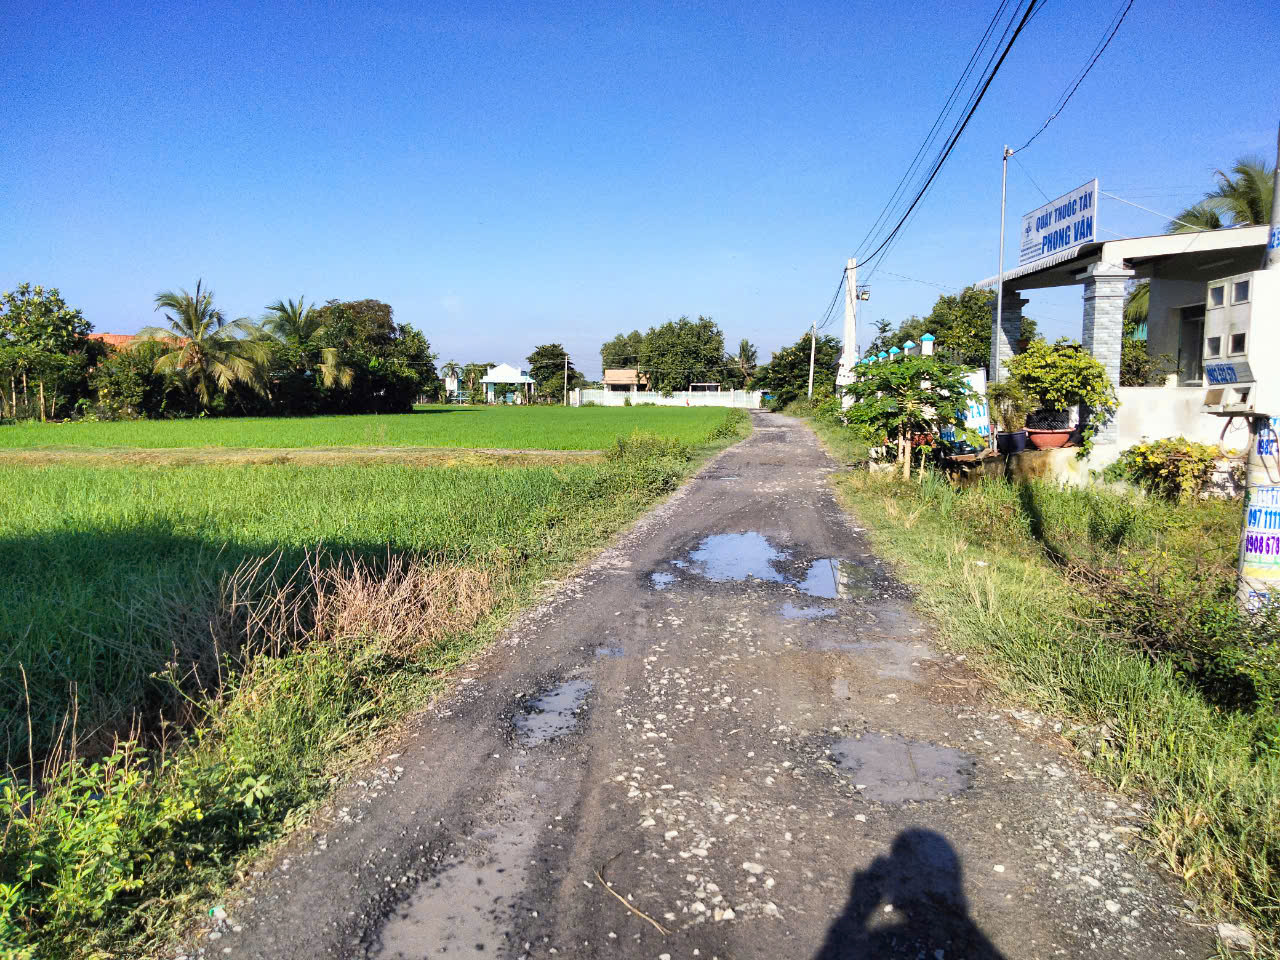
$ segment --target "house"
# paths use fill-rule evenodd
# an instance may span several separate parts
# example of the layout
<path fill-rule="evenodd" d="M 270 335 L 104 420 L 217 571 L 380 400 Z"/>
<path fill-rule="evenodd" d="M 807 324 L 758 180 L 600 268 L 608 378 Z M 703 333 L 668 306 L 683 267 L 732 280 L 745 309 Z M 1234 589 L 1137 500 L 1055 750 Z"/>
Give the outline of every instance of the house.
<path fill-rule="evenodd" d="M 508 403 L 520 404 L 529 402 L 532 398 L 535 381 L 529 376 L 527 371 L 504 363 L 490 368 L 488 373 L 478 381 L 484 386 L 487 404 Z M 500 387 L 515 387 L 511 389 L 499 391 Z"/>
<path fill-rule="evenodd" d="M 1207 289 L 1212 282 L 1260 268 L 1269 230 L 1267 225 L 1091 242 L 1003 273 L 1003 316 L 997 321 L 993 300 L 993 338 L 989 373 L 1010 358 L 1020 337 L 1023 308 L 1029 301 L 1022 293 L 1051 287 L 1080 286 L 1082 293 L 1081 343 L 1106 369 L 1117 392 L 1120 407 L 1113 421 L 1098 434 L 1088 466 L 1097 469 L 1116 459 L 1121 451 L 1139 442 L 1175 436 L 1242 449 L 1249 441 L 1243 421 L 1235 420 L 1225 435 L 1223 418 L 1204 412 L 1205 388 L 1202 359 Z M 1171 368 L 1162 386 L 1120 387 L 1124 302 L 1130 281 L 1150 281 L 1149 311 L 1145 334 L 1148 355 L 1153 358 L 1172 357 Z M 994 286 L 998 279 L 993 276 L 979 285 Z"/>
<path fill-rule="evenodd" d="M 115 349 L 127 349 L 135 339 L 136 335 L 132 334 L 90 333 L 88 339 L 98 340 Z"/>
<path fill-rule="evenodd" d="M 612 368 L 614 369 L 604 369 L 602 382 L 604 390 L 614 392 L 633 392 L 649 389 L 649 377 L 635 369 Z"/>

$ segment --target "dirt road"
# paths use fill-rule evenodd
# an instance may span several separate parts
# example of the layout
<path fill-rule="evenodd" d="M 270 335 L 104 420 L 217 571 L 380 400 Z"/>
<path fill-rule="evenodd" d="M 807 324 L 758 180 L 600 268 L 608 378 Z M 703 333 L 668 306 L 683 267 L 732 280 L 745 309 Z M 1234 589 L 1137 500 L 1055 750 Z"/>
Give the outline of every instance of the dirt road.
<path fill-rule="evenodd" d="M 827 483 L 832 464 L 803 423 L 759 413 L 753 437 L 723 454 L 463 673 L 455 692 L 412 727 L 381 767 L 350 788 L 229 909 L 217 939 L 200 941 L 207 955 L 281 958 L 474 956 L 704 958 L 896 958 L 1205 957 L 1213 947 L 1167 878 L 1134 857 L 1142 811 L 1089 785 L 1065 757 L 1050 726 L 1025 713 L 994 708 L 962 663 L 933 646 L 899 586 L 839 509 Z"/>

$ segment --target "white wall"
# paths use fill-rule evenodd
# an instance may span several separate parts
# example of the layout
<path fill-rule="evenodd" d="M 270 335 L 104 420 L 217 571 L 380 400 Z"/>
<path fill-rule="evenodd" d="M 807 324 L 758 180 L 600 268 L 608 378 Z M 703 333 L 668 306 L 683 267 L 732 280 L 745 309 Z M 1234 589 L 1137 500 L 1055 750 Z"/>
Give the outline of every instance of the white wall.
<path fill-rule="evenodd" d="M 595 389 L 574 390 L 570 399 L 574 407 L 590 402 L 606 406 L 624 406 L 628 397 L 632 404 L 649 403 L 664 406 L 692 406 L 735 407 L 751 409 L 761 408 L 761 391 L 730 390 L 720 391 L 680 391 L 668 396 L 652 391 L 640 391 L 632 392 Z"/>

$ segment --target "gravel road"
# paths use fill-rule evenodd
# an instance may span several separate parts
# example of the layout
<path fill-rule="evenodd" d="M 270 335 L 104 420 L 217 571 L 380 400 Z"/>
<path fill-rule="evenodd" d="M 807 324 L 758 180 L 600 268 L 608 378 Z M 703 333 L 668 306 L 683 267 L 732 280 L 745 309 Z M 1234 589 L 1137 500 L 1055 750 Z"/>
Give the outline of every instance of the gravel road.
<path fill-rule="evenodd" d="M 380 766 L 341 790 L 335 802 L 227 902 L 227 919 L 199 932 L 187 953 L 272 958 L 470 956 L 704 958 L 959 958 L 1206 957 L 1214 948 L 1167 874 L 1136 856 L 1142 806 L 1103 791 L 1075 768 L 1050 723 L 1022 710 L 998 707 L 962 661 L 931 643 L 930 629 L 829 490 L 832 463 L 804 423 L 755 413 L 753 436 L 723 453 L 584 570 L 556 587 L 481 658 L 462 671 L 452 692 L 409 726 Z"/>

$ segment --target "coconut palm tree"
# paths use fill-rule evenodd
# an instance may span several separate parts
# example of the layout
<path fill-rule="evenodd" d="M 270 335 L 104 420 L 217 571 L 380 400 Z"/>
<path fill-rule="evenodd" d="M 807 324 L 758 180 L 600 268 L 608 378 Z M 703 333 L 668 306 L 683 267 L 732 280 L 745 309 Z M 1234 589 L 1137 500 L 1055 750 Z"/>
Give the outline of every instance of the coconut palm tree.
<path fill-rule="evenodd" d="M 295 366 L 302 371 L 316 370 L 322 383 L 325 387 L 350 387 L 354 376 L 353 369 L 342 362 L 337 348 L 319 346 L 326 332 L 324 315 L 306 303 L 301 295 L 297 300 L 280 300 L 268 306 L 263 326 L 280 343 L 296 351 Z"/>
<path fill-rule="evenodd" d="M 1236 161 L 1229 174 L 1219 170 L 1215 172 L 1218 183 L 1216 188 L 1205 196 L 1203 200 L 1184 210 L 1168 227 L 1169 232 L 1174 233 L 1221 229 L 1225 227 L 1265 224 L 1269 222 L 1274 186 L 1275 169 L 1259 158 L 1246 157 Z"/>
<path fill-rule="evenodd" d="M 169 349 L 155 361 L 154 372 L 176 375 L 190 386 L 201 407 L 209 410 L 216 392 L 228 392 L 235 384 L 243 384 L 266 396 L 265 370 L 270 348 L 259 339 L 260 330 L 244 318 L 228 322 L 222 312 L 214 306 L 212 291 L 204 289 L 202 281 L 198 281 L 194 295 L 185 290 L 162 292 L 155 297 L 156 311 L 162 311 L 168 326 L 150 326 L 139 332 L 138 339 L 158 341 Z"/>
<path fill-rule="evenodd" d="M 463 370 L 463 366 L 454 360 L 448 360 L 441 368 L 441 373 L 446 377 L 457 378 L 461 377 Z"/>
<path fill-rule="evenodd" d="M 745 338 L 740 341 L 737 355 L 730 358 L 732 363 L 736 365 L 744 384 L 750 381 L 757 364 L 758 356 L 756 347 Z"/>

